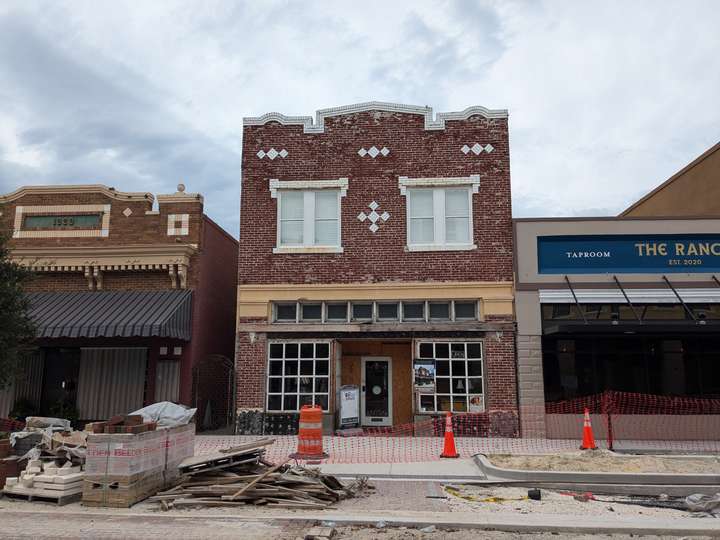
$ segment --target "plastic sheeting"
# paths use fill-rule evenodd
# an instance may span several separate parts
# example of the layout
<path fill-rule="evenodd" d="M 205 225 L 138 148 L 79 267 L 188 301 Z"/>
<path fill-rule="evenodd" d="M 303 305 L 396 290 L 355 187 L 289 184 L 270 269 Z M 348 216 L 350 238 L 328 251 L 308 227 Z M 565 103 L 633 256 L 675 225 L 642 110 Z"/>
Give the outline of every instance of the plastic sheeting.
<path fill-rule="evenodd" d="M 685 500 L 688 510 L 692 512 L 701 512 L 709 514 L 716 517 L 720 517 L 720 493 L 711 496 L 710 495 L 698 494 L 689 495 Z"/>
<path fill-rule="evenodd" d="M 142 415 L 145 422 L 152 421 L 157 422 L 158 427 L 174 427 L 189 424 L 198 409 L 194 408 L 188 408 L 184 406 L 165 401 L 153 404 L 133 412 L 129 414 L 136 415 Z"/>

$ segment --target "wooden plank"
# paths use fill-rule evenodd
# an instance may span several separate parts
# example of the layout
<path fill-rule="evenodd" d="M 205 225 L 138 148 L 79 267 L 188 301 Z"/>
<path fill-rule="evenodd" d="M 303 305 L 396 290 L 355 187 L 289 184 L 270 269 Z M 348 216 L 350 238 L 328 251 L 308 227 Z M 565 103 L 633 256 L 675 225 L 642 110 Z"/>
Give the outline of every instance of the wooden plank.
<path fill-rule="evenodd" d="M 260 450 L 264 451 L 264 447 L 274 443 L 275 439 L 262 439 L 258 441 L 220 450 L 210 453 L 189 457 L 183 460 L 177 467 L 183 469 L 193 467 L 205 463 L 253 452 L 253 451 Z"/>
<path fill-rule="evenodd" d="M 264 478 L 268 476 L 286 464 L 289 460 L 289 458 L 284 461 L 274 466 L 269 469 L 263 474 L 254 480 L 249 483 L 244 487 L 240 490 L 231 496 L 228 500 L 235 500 L 236 497 L 242 494 L 254 485 Z M 222 498 L 225 499 L 225 497 Z"/>

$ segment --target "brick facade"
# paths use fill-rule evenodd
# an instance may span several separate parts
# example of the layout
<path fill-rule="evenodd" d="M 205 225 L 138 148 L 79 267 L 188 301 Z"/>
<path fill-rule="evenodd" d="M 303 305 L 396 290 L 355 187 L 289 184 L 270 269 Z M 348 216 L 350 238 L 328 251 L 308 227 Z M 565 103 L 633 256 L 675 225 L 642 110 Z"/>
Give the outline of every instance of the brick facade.
<path fill-rule="evenodd" d="M 267 341 L 293 330 L 267 320 L 274 299 L 303 301 L 312 290 L 313 300 L 329 300 L 367 298 L 352 287 L 379 284 L 389 290 L 373 300 L 397 300 L 394 284 L 433 283 L 443 290 L 453 292 L 454 283 L 496 284 L 507 292 L 503 298 L 480 298 L 486 312 L 473 331 L 453 334 L 429 323 L 418 337 L 443 340 L 455 335 L 485 342 L 486 404 L 494 433 L 518 436 L 514 319 L 512 308 L 513 248 L 507 115 L 478 108 L 447 117 L 443 127 L 428 127 L 428 111 L 377 103 L 321 113 L 315 126 L 310 119 L 285 117 L 275 114 L 245 121 L 243 140 L 240 254 L 238 262 L 239 301 L 236 352 L 238 427 L 244 432 L 259 424 L 252 410 L 264 410 L 267 380 Z M 407 201 L 399 186 L 399 178 L 424 179 L 480 177 L 479 190 L 472 197 L 473 250 L 411 251 L 407 248 Z M 278 199 L 272 196 L 270 180 L 305 182 L 311 190 L 314 181 L 347 179 L 347 190 L 340 199 L 341 253 L 273 253 L 277 245 Z M 320 337 L 336 339 L 341 348 L 343 339 L 374 339 L 372 332 L 333 326 L 333 332 L 323 333 L 323 327 L 306 325 L 293 336 L 309 339 Z M 379 206 L 377 213 L 388 212 L 391 216 L 373 233 L 358 217 L 374 200 Z M 331 285 L 339 285 L 345 293 L 334 291 L 332 299 L 321 297 Z M 384 333 L 384 337 L 412 339 L 413 334 Z M 372 148 L 389 150 L 374 156 L 366 152 Z"/>

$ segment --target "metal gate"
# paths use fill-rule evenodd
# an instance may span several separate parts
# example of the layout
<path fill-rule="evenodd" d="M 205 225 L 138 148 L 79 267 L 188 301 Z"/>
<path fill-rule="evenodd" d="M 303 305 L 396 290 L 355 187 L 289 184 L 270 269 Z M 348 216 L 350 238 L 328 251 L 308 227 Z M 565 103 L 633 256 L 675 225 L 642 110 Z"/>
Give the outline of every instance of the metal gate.
<path fill-rule="evenodd" d="M 198 410 L 196 414 L 196 421 L 199 430 L 215 430 L 234 426 L 234 407 L 235 385 L 234 364 L 232 360 L 220 355 L 211 355 L 195 366 L 193 370 L 193 403 Z"/>

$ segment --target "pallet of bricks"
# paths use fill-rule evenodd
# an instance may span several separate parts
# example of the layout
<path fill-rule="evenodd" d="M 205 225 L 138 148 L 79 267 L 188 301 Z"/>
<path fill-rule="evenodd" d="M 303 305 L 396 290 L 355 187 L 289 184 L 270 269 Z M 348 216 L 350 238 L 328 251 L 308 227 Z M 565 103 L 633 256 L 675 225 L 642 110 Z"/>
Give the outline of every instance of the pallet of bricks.
<path fill-rule="evenodd" d="M 86 473 L 83 485 L 82 503 L 86 506 L 127 508 L 151 496 L 178 477 L 177 464 L 194 453 L 194 443 L 195 425 L 191 424 L 168 428 L 157 428 L 153 425 L 151 430 L 141 431 L 133 425 L 133 419 L 115 424 L 111 418 L 110 425 L 93 427 L 93 431 L 113 431 L 104 433 L 94 433 L 88 436 L 87 446 Z M 125 428 L 126 432 L 122 432 L 122 424 L 127 424 Z"/>

